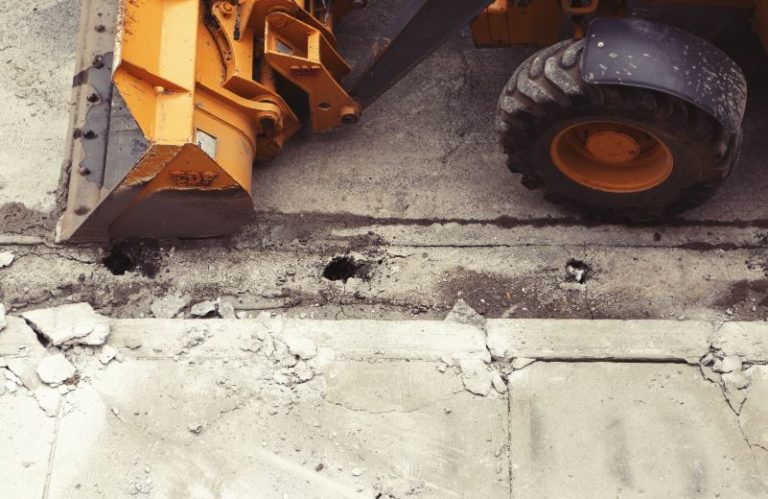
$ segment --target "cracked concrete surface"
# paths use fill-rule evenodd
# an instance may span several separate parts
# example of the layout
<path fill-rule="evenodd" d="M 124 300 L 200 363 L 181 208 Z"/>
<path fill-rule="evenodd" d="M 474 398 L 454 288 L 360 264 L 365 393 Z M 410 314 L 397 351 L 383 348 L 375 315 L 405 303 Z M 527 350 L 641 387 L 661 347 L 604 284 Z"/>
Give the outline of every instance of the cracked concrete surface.
<path fill-rule="evenodd" d="M 110 320 L 106 346 L 43 346 L 24 321 L 10 316 L 9 327 L 0 334 L 0 359 L 35 364 L 60 349 L 78 370 L 54 411 L 45 411 L 35 403 L 27 381 L 0 398 L 0 441 L 23 449 L 22 454 L 4 453 L 0 459 L 0 478 L 14 497 L 34 492 L 45 497 L 200 497 L 243 496 L 258 490 L 259 497 L 349 497 L 386 498 L 622 496 L 684 497 L 764 497 L 768 490 L 768 404 L 768 354 L 763 345 L 764 328 L 752 323 L 721 324 L 700 322 L 628 321 L 497 320 L 469 323 L 449 321 L 312 321 L 265 314 L 251 320 Z M 731 408 L 718 384 L 706 379 L 701 365 L 719 362 L 719 370 L 730 370 L 735 350 L 749 382 L 740 415 Z M 498 377 L 499 386 L 481 392 L 466 385 L 467 366 L 476 363 Z M 106 365 L 97 359 L 102 348 L 113 348 L 117 357 Z M 508 346 L 525 345 L 524 352 Z"/>
<path fill-rule="evenodd" d="M 190 304 L 221 298 L 231 301 L 237 310 L 254 315 L 263 310 L 286 311 L 294 317 L 402 319 L 414 316 L 443 319 L 459 297 L 487 317 L 630 318 L 728 320 L 761 320 L 767 317 L 768 217 L 760 197 L 768 185 L 761 148 L 765 117 L 761 65 L 754 65 L 742 165 L 716 200 L 662 227 L 597 226 L 556 208 L 519 185 L 518 178 L 507 171 L 490 124 L 498 93 L 515 67 L 531 49 L 476 50 L 466 32 L 457 35 L 365 113 L 359 125 L 321 135 L 299 134 L 276 161 L 255 168 L 254 221 L 233 237 L 215 241 L 165 241 L 124 251 L 135 267 L 115 276 L 102 263 L 111 250 L 94 246 L 60 247 L 52 244 L 55 191 L 63 150 L 78 4 L 71 0 L 47 0 L 34 4 L 8 2 L 0 10 L 0 25 L 15 27 L 0 34 L 0 50 L 9 72 L 0 72 L 0 91 L 7 93 L 7 133 L 0 137 L 0 149 L 13 157 L 0 156 L 0 251 L 14 251 L 17 261 L 0 271 L 0 301 L 15 311 L 85 300 L 106 315 L 128 317 L 150 316 L 152 303 L 170 294 L 189 297 Z M 339 25 L 342 52 L 354 61 L 371 41 L 367 38 L 396 10 L 399 0 L 381 0 Z M 371 264 L 370 280 L 351 279 L 345 284 L 322 280 L 322 270 L 335 256 L 351 254 Z M 567 261 L 576 258 L 595 269 L 583 288 L 564 282 Z M 40 43 L 39 31 L 55 42 L 55 53 Z M 747 39 L 744 54 L 754 54 L 756 45 Z M 707 34 L 717 37 L 719 28 L 708 25 Z"/>
<path fill-rule="evenodd" d="M 0 449 L 0 480 L 3 497 L 217 497 L 221 496 L 406 498 L 571 496 L 604 497 L 765 497 L 768 471 L 768 326 L 760 322 L 768 316 L 768 213 L 762 199 L 768 184 L 763 152 L 765 64 L 751 64 L 749 105 L 742 163 L 717 199 L 664 226 L 598 226 L 548 204 L 507 171 L 490 123 L 499 90 L 530 49 L 475 50 L 466 32 L 458 34 L 370 109 L 358 125 L 322 135 L 298 134 L 279 159 L 254 170 L 254 219 L 238 234 L 224 240 L 137 242 L 111 247 L 54 245 L 56 193 L 66 129 L 78 1 L 44 0 L 0 4 L 0 39 L 0 94 L 6 106 L 0 140 L 0 302 L 8 312 L 8 327 L 0 330 Z M 105 345 L 43 344 L 20 316 L 31 310 L 86 301 L 110 321 Z M 381 0 L 339 27 L 344 53 L 354 60 L 400 0 Z M 77 372 L 57 388 L 42 382 L 36 370 L 42 360 L 61 351 Z M 325 266 L 338 256 L 351 256 L 368 267 L 365 276 L 333 281 L 323 278 Z M 575 259 L 592 268 L 585 283 L 569 282 L 567 264 Z M 743 363 L 741 374 L 721 373 L 707 367 L 732 355 Z M 230 320 L 148 320 L 144 317 L 190 319 L 196 304 Z M 123 274 L 105 264 L 110 255 L 129 260 Z M 599 319 L 656 319 L 661 321 L 603 321 Z"/>

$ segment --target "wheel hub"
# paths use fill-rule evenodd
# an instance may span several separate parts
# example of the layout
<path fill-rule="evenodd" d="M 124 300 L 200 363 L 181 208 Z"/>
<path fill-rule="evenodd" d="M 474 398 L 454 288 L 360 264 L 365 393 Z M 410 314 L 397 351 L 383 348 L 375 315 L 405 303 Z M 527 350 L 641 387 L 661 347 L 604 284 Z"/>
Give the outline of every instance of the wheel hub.
<path fill-rule="evenodd" d="M 586 187 L 600 191 L 616 193 L 631 193 L 649 190 L 663 183 L 671 174 L 673 167 L 673 156 L 666 144 L 651 133 L 639 127 L 616 122 L 598 121 L 575 124 L 559 132 L 552 142 L 550 152 L 554 165 L 565 175 L 572 180 Z"/>
<path fill-rule="evenodd" d="M 624 133 L 613 131 L 601 131 L 588 136 L 586 144 L 587 149 L 592 156 L 601 161 L 614 164 L 619 164 L 626 163 L 637 158 L 640 153 L 640 144 L 631 136 Z"/>

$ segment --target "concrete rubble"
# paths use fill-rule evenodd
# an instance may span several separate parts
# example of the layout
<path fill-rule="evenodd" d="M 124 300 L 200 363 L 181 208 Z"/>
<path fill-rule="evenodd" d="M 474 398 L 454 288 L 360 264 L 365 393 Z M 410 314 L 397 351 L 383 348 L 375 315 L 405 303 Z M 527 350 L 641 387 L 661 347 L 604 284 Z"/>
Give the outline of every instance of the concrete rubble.
<path fill-rule="evenodd" d="M 110 332 L 108 319 L 94 312 L 93 308 L 88 303 L 78 303 L 65 305 L 50 309 L 40 309 L 22 313 L 22 317 L 26 320 L 35 331 L 47 338 L 53 346 L 68 346 L 80 344 L 94 346 L 102 345 L 105 341 Z"/>
<path fill-rule="evenodd" d="M 164 318 L 168 319 L 176 317 L 189 303 L 187 299 L 179 295 L 170 294 L 156 299 L 155 298 L 150 307 L 151 312 L 154 318 Z"/>
<path fill-rule="evenodd" d="M 38 365 L 36 371 L 42 382 L 52 386 L 57 386 L 63 383 L 73 377 L 75 373 L 75 368 L 70 361 L 66 359 L 62 353 L 58 353 L 43 358 Z"/>
<path fill-rule="evenodd" d="M 196 317 L 205 317 L 211 315 L 217 311 L 217 305 L 215 301 L 210 301 L 210 300 L 193 304 L 190 311 L 191 316 Z"/>

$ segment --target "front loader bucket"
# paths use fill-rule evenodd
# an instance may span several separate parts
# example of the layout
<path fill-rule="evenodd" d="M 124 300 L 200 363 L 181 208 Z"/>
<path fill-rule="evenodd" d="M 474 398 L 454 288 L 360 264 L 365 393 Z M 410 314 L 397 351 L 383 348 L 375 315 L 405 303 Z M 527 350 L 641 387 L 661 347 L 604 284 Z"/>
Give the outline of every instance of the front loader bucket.
<path fill-rule="evenodd" d="M 196 42 L 199 32 L 200 0 L 82 0 L 81 28 L 79 35 L 78 70 L 73 83 L 73 105 L 68 145 L 69 163 L 69 187 L 65 210 L 57 226 L 57 241 L 95 241 L 116 238 L 211 237 L 231 233 L 248 220 L 254 210 L 250 193 L 252 163 L 255 156 L 255 134 L 238 118 L 249 109 L 235 109 L 195 83 Z"/>

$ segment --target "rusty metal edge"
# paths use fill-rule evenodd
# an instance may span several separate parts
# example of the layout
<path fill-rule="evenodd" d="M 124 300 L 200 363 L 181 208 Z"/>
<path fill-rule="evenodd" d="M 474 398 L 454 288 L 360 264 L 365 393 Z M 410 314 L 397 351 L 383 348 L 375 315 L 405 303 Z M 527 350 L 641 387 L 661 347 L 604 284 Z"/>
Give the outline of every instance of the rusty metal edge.
<path fill-rule="evenodd" d="M 102 186 L 77 172 L 86 154 L 82 139 L 76 132 L 85 126 L 87 115 L 91 107 L 88 97 L 92 92 L 89 84 L 77 84 L 76 79 L 94 65 L 94 60 L 99 56 L 111 53 L 115 50 L 116 25 L 119 0 L 81 0 L 80 22 L 72 94 L 70 105 L 70 120 L 65 151 L 65 167 L 69 176 L 64 211 L 57 223 L 55 237 L 57 243 L 66 242 L 98 204 L 102 195 Z M 106 153 L 106 141 L 103 152 Z"/>

